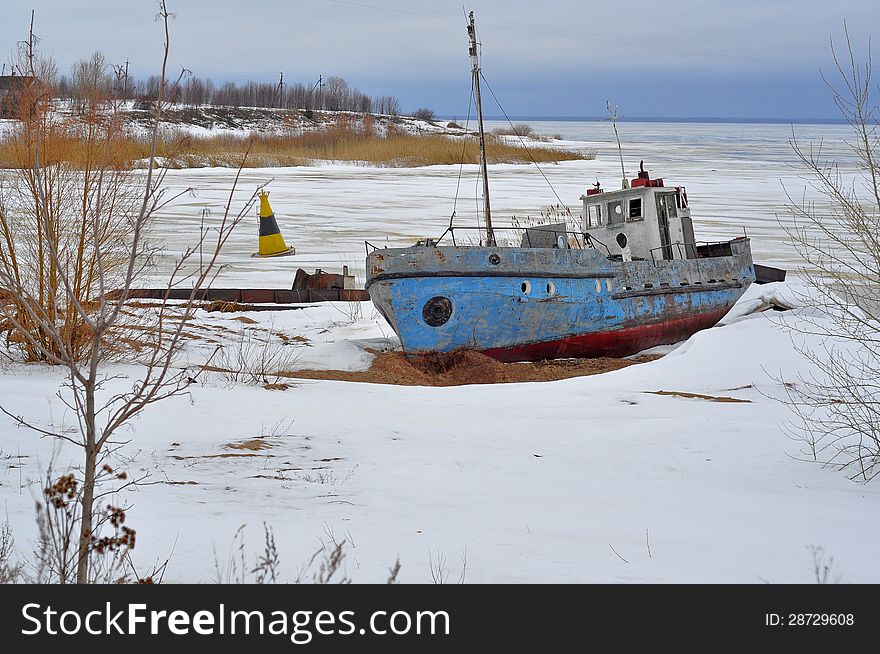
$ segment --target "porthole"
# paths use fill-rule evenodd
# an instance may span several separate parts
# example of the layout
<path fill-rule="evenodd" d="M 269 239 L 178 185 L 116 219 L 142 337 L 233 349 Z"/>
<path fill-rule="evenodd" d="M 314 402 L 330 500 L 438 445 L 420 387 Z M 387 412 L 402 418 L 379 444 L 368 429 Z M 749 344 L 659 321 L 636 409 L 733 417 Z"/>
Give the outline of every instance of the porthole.
<path fill-rule="evenodd" d="M 501 259 L 499 255 L 494 253 L 489 256 L 489 260 L 490 264 L 494 265 L 498 265 L 499 264 Z"/>
<path fill-rule="evenodd" d="M 546 286 L 546 288 L 548 295 L 554 295 L 556 292 L 556 288 L 554 283 L 552 282 L 548 282 Z"/>
<path fill-rule="evenodd" d="M 531 283 L 528 281 L 523 281 L 521 285 L 521 289 L 522 293 L 528 295 L 531 291 Z"/>
<path fill-rule="evenodd" d="M 424 305 L 422 315 L 426 324 L 433 327 L 438 327 L 446 323 L 452 315 L 453 307 L 451 302 L 447 297 L 438 296 L 432 298 Z"/>

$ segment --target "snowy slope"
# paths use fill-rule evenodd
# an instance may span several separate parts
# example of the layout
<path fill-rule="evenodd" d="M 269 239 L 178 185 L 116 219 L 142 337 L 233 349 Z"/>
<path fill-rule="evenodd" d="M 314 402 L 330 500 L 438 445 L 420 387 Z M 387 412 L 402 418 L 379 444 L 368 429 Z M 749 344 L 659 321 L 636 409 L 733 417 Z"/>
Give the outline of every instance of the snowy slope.
<path fill-rule="evenodd" d="M 174 551 L 168 576 L 171 580 L 209 581 L 213 574 L 212 545 L 224 560 L 237 527 L 246 524 L 246 541 L 256 550 L 264 521 L 275 529 L 287 578 L 293 578 L 327 534 L 353 543 L 345 569 L 355 581 L 381 581 L 399 555 L 403 582 L 430 581 L 430 561 L 442 556 L 456 579 L 465 555 L 467 582 L 559 581 L 812 582 L 811 546 L 824 546 L 845 581 L 880 582 L 875 556 L 880 489 L 851 482 L 841 473 L 795 459 L 799 445 L 782 434 L 778 424 L 788 418 L 774 374 L 790 378 L 808 368 L 770 313 L 751 314 L 698 334 L 661 360 L 598 376 L 549 383 L 439 388 L 385 386 L 323 381 L 307 382 L 283 392 L 229 383 L 212 375 L 190 393 L 151 409 L 135 422 L 126 451 L 135 458 L 128 470 L 150 472 L 152 483 L 125 497 L 134 504 L 129 520 L 138 530 L 138 560 L 147 563 Z M 33 481 L 50 457 L 52 444 L 2 421 L 3 452 L 28 454 L 23 470 L 7 467 L 0 478 L 3 503 L 21 545 L 33 531 L 32 500 L 39 489 Z M 62 380 L 57 371 L 29 367 L 6 372 L 0 382 L 2 402 L 43 424 L 71 423 L 55 395 Z M 650 393 L 660 390 L 730 396 L 750 402 L 724 403 Z M 254 453 L 226 446 L 263 435 L 272 447 Z M 741 304 L 751 304 L 768 287 L 751 289 Z M 75 454 L 65 448 L 55 459 L 62 465 Z M 286 328 L 308 317 L 292 311 Z"/>

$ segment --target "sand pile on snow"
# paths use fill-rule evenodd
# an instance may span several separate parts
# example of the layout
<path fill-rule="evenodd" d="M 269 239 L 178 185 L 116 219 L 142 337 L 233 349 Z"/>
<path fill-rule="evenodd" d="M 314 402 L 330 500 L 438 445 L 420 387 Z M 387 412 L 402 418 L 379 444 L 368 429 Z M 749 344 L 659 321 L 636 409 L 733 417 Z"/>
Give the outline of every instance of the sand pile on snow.
<path fill-rule="evenodd" d="M 400 352 L 377 353 L 368 371 L 314 370 L 301 370 L 283 373 L 284 377 L 334 380 L 399 385 L 424 386 L 454 386 L 472 384 L 489 384 L 523 382 L 551 381 L 606 372 L 657 359 L 659 355 L 645 355 L 629 359 L 603 358 L 577 360 L 570 359 L 529 363 L 503 363 L 477 352 L 467 351 L 450 352 L 418 356 L 408 356 Z"/>

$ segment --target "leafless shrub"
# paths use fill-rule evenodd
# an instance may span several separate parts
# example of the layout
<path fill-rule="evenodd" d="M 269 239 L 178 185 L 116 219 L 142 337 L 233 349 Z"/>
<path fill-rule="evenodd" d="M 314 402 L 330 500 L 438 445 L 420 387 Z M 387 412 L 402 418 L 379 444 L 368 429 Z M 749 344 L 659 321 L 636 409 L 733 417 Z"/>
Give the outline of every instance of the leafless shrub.
<path fill-rule="evenodd" d="M 495 134 L 501 136 L 508 136 L 529 137 L 534 133 L 534 129 L 531 125 L 524 123 L 518 123 L 505 128 L 498 128 L 492 131 Z"/>
<path fill-rule="evenodd" d="M 432 583 L 440 585 L 449 583 L 449 579 L 452 571 L 448 566 L 444 553 L 438 550 L 435 556 L 429 550 L 429 567 Z M 457 583 L 461 584 L 465 584 L 467 565 L 467 553 L 466 549 L 462 551 L 458 578 Z"/>
<path fill-rule="evenodd" d="M 65 503 L 57 517 L 49 509 L 44 515 L 46 555 L 51 560 L 46 572 L 58 581 L 73 581 L 70 565 L 74 565 L 77 584 L 106 579 L 94 565 L 102 565 L 99 548 L 113 548 L 115 540 L 96 544 L 93 539 L 103 521 L 120 521 L 119 515 L 96 504 L 105 494 L 99 485 L 111 454 L 124 444 L 113 438 L 129 421 L 153 403 L 184 393 L 198 375 L 173 365 L 186 339 L 185 328 L 195 313 L 198 293 L 210 285 L 218 273 L 218 255 L 236 225 L 251 212 L 256 192 L 237 214 L 231 210 L 233 194 L 238 178 L 237 174 L 222 218 L 200 233 L 200 242 L 183 253 L 170 275 L 168 289 L 182 283 L 191 289 L 189 299 L 175 308 L 175 322 L 169 323 L 166 304 L 157 309 L 151 331 L 158 345 L 140 363 L 140 375 L 125 392 L 103 393 L 113 378 L 106 373 L 104 365 L 114 350 L 108 344 L 123 321 L 125 303 L 144 265 L 144 244 L 152 216 L 171 200 L 164 195 L 163 182 L 167 170 L 154 169 L 160 119 L 167 104 L 165 80 L 169 49 L 169 13 L 164 0 L 160 0 L 159 20 L 164 32 L 162 79 L 155 108 L 149 165 L 140 180 L 138 201 L 115 205 L 114 167 L 109 157 L 112 142 L 106 135 L 96 142 L 100 145 L 92 170 L 99 171 L 92 184 L 91 204 L 83 214 L 75 252 L 90 252 L 88 284 L 82 284 L 80 256 L 72 256 L 54 236 L 57 225 L 45 187 L 53 165 L 42 157 L 40 128 L 29 133 L 33 140 L 32 156 L 25 169 L 32 181 L 33 232 L 39 255 L 31 259 L 34 267 L 49 266 L 54 285 L 32 284 L 18 269 L 11 250 L 1 249 L 0 286 L 5 290 L 0 315 L 16 342 L 22 343 L 30 359 L 61 366 L 67 377 L 61 397 L 79 423 L 76 435 L 44 427 L 1 406 L 0 410 L 18 425 L 73 445 L 83 451 L 83 467 L 65 486 L 74 496 L 46 498 Z M 128 232 L 121 246 L 113 238 L 107 247 L 102 239 L 109 219 L 117 211 Z M 33 28 L 23 47 L 23 60 L 32 75 L 37 64 Z M 209 232 L 211 239 L 199 272 L 184 273 L 188 263 L 207 240 Z M 0 225 L 5 241 L 21 224 L 6 219 Z M 37 116 L 45 115 L 46 96 L 33 97 Z M 67 177 L 77 196 L 82 198 L 82 177 Z M 71 554 L 71 538 L 76 546 Z"/>
<path fill-rule="evenodd" d="M 429 122 L 433 122 L 435 118 L 435 114 L 434 111 L 428 108 L 420 108 L 413 112 L 412 117 L 418 120 Z"/>
<path fill-rule="evenodd" d="M 230 383 L 243 383 L 260 385 L 277 384 L 282 380 L 277 373 L 291 369 L 301 356 L 296 348 L 275 337 L 272 326 L 264 331 L 242 326 L 235 341 L 220 348 L 212 362 L 212 369 L 216 369 Z"/>
<path fill-rule="evenodd" d="M 852 479 L 868 482 L 880 472 L 880 304 L 877 299 L 880 288 L 880 168 L 877 134 L 878 107 L 872 96 L 873 86 L 870 48 L 865 65 L 858 63 L 847 31 L 844 58 L 831 43 L 840 85 L 827 81 L 837 107 L 853 131 L 849 145 L 857 160 L 854 180 L 844 175 L 836 162 L 824 157 L 821 143 L 803 146 L 793 136 L 792 147 L 806 173 L 810 188 L 828 200 L 829 208 L 823 208 L 803 196 L 800 200 L 789 194 L 788 211 L 791 221 L 780 221 L 808 266 L 802 273 L 810 292 L 800 294 L 800 302 L 810 310 L 797 325 L 783 319 L 782 324 L 795 332 L 797 349 L 815 365 L 817 372 L 786 383 L 787 403 L 796 417 L 787 427 L 791 436 L 803 444 L 803 457 L 848 471 Z M 802 336 L 818 337 L 819 346 L 804 345 Z"/>
<path fill-rule="evenodd" d="M 278 438 L 290 436 L 292 432 L 292 428 L 295 421 L 291 418 L 283 417 L 273 423 L 261 425 L 260 438 Z"/>
<path fill-rule="evenodd" d="M 363 309 L 364 302 L 359 300 L 350 299 L 346 301 L 338 303 L 333 303 L 334 307 L 342 312 L 350 323 L 354 323 L 362 320 L 364 316 Z M 362 283 L 359 279 L 357 282 Z"/>
<path fill-rule="evenodd" d="M 9 584 L 18 582 L 23 577 L 23 566 L 19 563 L 13 561 L 15 551 L 14 542 L 14 538 L 8 521 L 5 521 L 0 528 L 0 584 Z"/>
<path fill-rule="evenodd" d="M 112 157 L 123 127 L 114 113 L 101 111 L 95 102 L 91 104 L 89 119 L 75 125 L 52 118 L 52 89 L 38 82 L 28 87 L 22 102 L 33 108 L 6 137 L 14 154 L 11 169 L 0 179 L 0 287 L 6 291 L 0 299 L 0 332 L 6 332 L 7 349 L 27 360 L 55 363 L 64 350 L 82 360 L 87 356 L 97 299 L 104 289 L 123 282 L 128 271 L 129 253 L 135 252 L 138 260 L 130 275 L 136 279 L 151 260 L 142 233 L 131 229 L 131 221 L 138 213 L 144 197 L 140 175 Z M 22 57 L 34 71 L 39 65 L 32 36 L 23 46 Z M 64 159 L 72 141 L 81 145 L 73 161 Z M 45 328 L 50 321 L 54 329 Z"/>
<path fill-rule="evenodd" d="M 808 548 L 813 558 L 813 568 L 816 584 L 836 584 L 841 582 L 841 575 L 833 571 L 834 561 L 834 557 L 827 557 L 825 548 L 820 546 L 812 546 Z"/>

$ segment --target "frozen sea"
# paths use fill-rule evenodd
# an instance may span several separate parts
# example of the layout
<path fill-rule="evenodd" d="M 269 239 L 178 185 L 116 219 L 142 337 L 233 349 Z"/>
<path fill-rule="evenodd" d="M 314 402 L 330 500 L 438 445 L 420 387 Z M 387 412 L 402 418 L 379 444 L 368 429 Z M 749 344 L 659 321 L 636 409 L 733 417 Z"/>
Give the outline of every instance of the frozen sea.
<path fill-rule="evenodd" d="M 327 163 L 317 166 L 294 168 L 246 169 L 242 174 L 236 197 L 242 202 L 259 184 L 268 183 L 271 202 L 286 242 L 295 246 L 298 256 L 275 260 L 255 260 L 250 257 L 257 244 L 257 219 L 241 224 L 225 250 L 222 262 L 227 265 L 218 283 L 228 286 L 288 285 L 297 267 L 335 269 L 347 264 L 363 278 L 366 240 L 380 246 L 410 245 L 419 238 L 440 236 L 455 211 L 455 225 L 476 226 L 479 191 L 478 166 L 433 166 L 417 168 L 379 168 L 360 165 Z M 835 159 L 845 173 L 854 169 L 854 160 L 845 142 L 849 127 L 842 125 L 644 123 L 628 122 L 619 124 L 628 178 L 634 177 L 642 160 L 652 176 L 687 188 L 698 240 L 721 240 L 744 234 L 751 236 L 755 261 L 795 270 L 802 264 L 778 221 L 787 219 L 787 192 L 797 199 L 805 193 L 822 206 L 823 198 L 808 188 L 791 144 L 793 134 L 804 145 L 821 143 L 825 154 Z M 519 220 L 539 217 L 541 211 L 561 200 L 577 215 L 581 208 L 580 195 L 598 180 L 606 190 L 620 185 L 620 163 L 609 122 L 532 121 L 535 134 L 562 136 L 553 146 L 596 153 L 595 160 L 543 164 L 539 172 L 533 164 L 490 165 L 490 189 L 495 223 L 508 224 L 515 215 Z M 170 172 L 167 180 L 174 191 L 194 187 L 196 195 L 181 199 L 161 215 L 156 233 L 172 236 L 165 243 L 169 259 L 197 239 L 201 209 L 210 208 L 211 219 L 219 219 L 235 174 L 231 169 L 193 169 Z M 507 125 L 489 121 L 488 130 Z"/>

